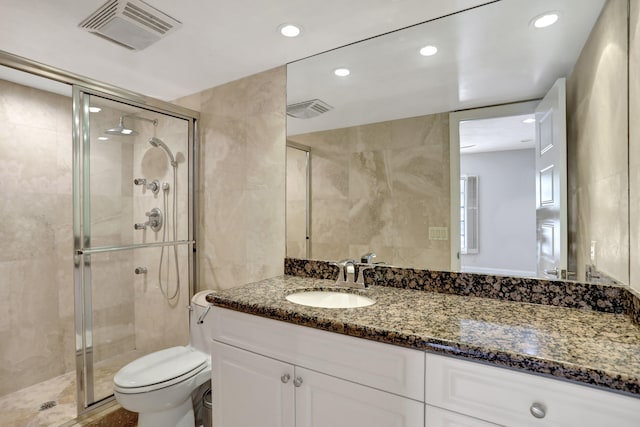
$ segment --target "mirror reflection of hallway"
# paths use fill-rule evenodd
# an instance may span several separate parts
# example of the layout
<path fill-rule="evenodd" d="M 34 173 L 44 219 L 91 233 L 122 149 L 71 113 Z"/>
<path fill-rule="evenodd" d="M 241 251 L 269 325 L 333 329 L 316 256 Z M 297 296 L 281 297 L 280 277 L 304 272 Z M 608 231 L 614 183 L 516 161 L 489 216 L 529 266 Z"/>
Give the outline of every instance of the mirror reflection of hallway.
<path fill-rule="evenodd" d="M 459 209 L 456 208 L 460 239 L 458 261 L 460 271 L 488 274 L 532 277 L 536 276 L 537 253 L 536 217 L 535 147 L 536 129 L 534 112 L 538 101 L 453 113 L 452 128 L 457 127 L 458 140 L 454 141 L 452 132 L 452 156 L 455 149 L 459 163 Z"/>

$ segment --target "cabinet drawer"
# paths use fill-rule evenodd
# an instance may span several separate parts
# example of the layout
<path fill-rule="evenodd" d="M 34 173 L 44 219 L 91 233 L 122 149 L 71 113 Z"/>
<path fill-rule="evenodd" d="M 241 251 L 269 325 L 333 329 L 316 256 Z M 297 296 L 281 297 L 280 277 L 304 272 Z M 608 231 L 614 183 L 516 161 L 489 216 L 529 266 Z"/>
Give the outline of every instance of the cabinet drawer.
<path fill-rule="evenodd" d="M 347 336 L 251 315 L 221 308 L 215 306 L 210 315 L 214 315 L 213 340 L 240 348 L 313 370 L 424 402 L 424 352 Z"/>
<path fill-rule="evenodd" d="M 461 414 L 428 405 L 425 405 L 425 427 L 500 427 L 496 424 L 487 422 Z"/>
<path fill-rule="evenodd" d="M 437 355 L 426 354 L 426 402 L 431 405 L 460 413 L 505 426 L 577 426 L 582 427 L 594 426 L 640 427 L 640 399 L 599 390 L 562 381 Z M 539 417 L 544 414 L 543 418 L 536 418 L 531 414 L 536 408 L 540 408 Z"/>

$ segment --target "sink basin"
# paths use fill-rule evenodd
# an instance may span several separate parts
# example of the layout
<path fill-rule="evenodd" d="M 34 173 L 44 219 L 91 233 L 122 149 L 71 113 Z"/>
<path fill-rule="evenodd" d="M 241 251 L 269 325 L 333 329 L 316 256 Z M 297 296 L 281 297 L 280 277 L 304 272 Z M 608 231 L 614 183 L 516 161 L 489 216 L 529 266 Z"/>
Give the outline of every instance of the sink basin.
<path fill-rule="evenodd" d="M 359 294 L 353 293 L 319 290 L 306 290 L 287 295 L 286 299 L 291 302 L 302 305 L 320 308 L 354 308 L 370 306 L 375 303 L 375 300 Z"/>

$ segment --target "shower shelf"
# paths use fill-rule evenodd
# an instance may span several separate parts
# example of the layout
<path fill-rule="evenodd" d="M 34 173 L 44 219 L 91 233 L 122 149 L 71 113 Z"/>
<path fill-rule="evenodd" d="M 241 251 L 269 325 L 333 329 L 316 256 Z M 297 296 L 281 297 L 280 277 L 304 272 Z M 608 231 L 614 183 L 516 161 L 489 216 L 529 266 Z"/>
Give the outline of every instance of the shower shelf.
<path fill-rule="evenodd" d="M 128 245 L 122 246 L 107 246 L 91 248 L 84 248 L 75 251 L 76 255 L 84 255 L 108 252 L 128 250 L 146 248 L 157 247 L 174 246 L 191 245 L 195 244 L 195 240 L 178 240 L 180 241 L 160 242 Z"/>

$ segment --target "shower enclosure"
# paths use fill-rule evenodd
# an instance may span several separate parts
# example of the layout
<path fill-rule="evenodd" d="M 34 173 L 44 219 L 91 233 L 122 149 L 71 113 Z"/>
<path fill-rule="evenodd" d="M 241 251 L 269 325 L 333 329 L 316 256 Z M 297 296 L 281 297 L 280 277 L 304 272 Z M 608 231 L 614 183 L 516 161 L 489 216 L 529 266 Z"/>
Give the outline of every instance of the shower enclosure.
<path fill-rule="evenodd" d="M 73 98 L 74 134 L 74 264 L 78 406 L 81 411 L 112 395 L 111 375 L 102 375 L 103 371 L 111 372 L 142 355 L 164 348 L 185 344 L 188 338 L 188 320 L 186 307 L 193 292 L 188 286 L 194 283 L 193 246 L 194 242 L 193 217 L 193 121 L 187 117 L 156 110 L 81 87 L 74 87 Z"/>
<path fill-rule="evenodd" d="M 120 367 L 143 354 L 188 342 L 188 305 L 195 288 L 195 182 L 197 113 L 71 75 L 0 52 L 0 73 L 0 116 L 4 128 L 0 133 L 1 228 L 4 251 L 0 259 L 0 393 L 0 425 L 58 425 L 112 401 L 112 377 Z"/>

